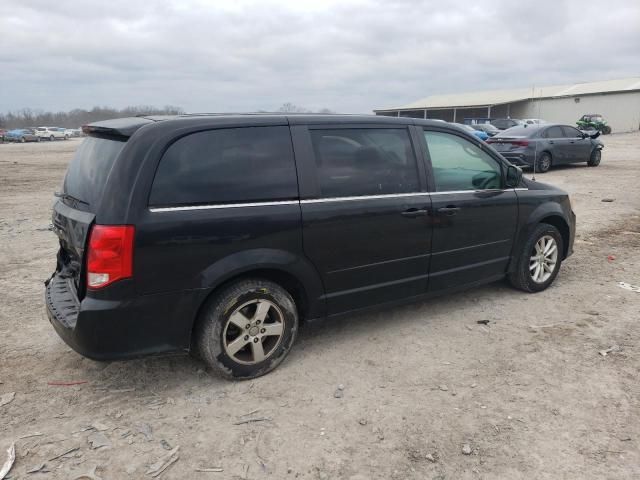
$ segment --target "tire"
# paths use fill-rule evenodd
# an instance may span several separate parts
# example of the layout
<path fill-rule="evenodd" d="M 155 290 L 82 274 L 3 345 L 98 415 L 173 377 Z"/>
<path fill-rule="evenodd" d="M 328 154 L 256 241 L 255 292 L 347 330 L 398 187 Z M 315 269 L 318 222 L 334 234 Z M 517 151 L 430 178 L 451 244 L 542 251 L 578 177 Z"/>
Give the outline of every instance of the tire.
<path fill-rule="evenodd" d="M 54 141 L 54 137 L 52 134 L 49 138 L 49 141 Z"/>
<path fill-rule="evenodd" d="M 543 152 L 540 156 L 536 162 L 536 172 L 540 173 L 544 173 L 548 172 L 551 167 L 552 163 L 552 159 L 551 155 L 547 152 Z"/>
<path fill-rule="evenodd" d="M 607 125 L 602 128 L 602 133 L 605 135 L 607 135 L 611 133 L 611 127 Z"/>
<path fill-rule="evenodd" d="M 26 141 L 25 137 L 21 137 L 20 141 L 22 142 L 20 143 L 25 143 Z"/>
<path fill-rule="evenodd" d="M 65 135 L 64 138 L 65 141 L 69 139 L 68 135 Z"/>
<path fill-rule="evenodd" d="M 41 137 L 36 137 L 36 142 L 40 142 L 41 141 Z"/>
<path fill-rule="evenodd" d="M 298 314 L 294 300 L 288 292 L 278 285 L 270 281 L 256 278 L 239 281 L 223 289 L 209 300 L 201 313 L 196 327 L 195 338 L 198 354 L 216 374 L 231 379 L 249 379 L 259 377 L 273 370 L 285 359 L 296 339 L 298 330 Z M 273 335 L 266 334 L 265 330 L 272 331 Z M 260 351 L 265 356 L 260 359 Z"/>
<path fill-rule="evenodd" d="M 531 293 L 539 292 L 548 288 L 555 279 L 559 271 L 562 262 L 563 240 L 561 235 L 557 228 L 548 224 L 540 223 L 533 231 L 522 248 L 518 257 L 517 264 L 515 271 L 509 274 L 508 279 L 511 285 L 516 288 Z M 553 240 L 548 252 L 542 260 L 536 260 L 535 257 L 539 257 L 536 246 L 541 247 L 539 242 L 543 241 L 548 245 L 549 239 Z M 547 258 L 555 262 L 552 264 L 545 261 Z M 553 257 L 553 247 L 555 244 L 555 260 Z M 540 276 L 536 279 L 537 272 L 540 272 Z M 546 268 L 543 263 L 547 265 Z"/>
<path fill-rule="evenodd" d="M 592 151 L 592 152 L 588 161 L 587 160 L 587 165 L 590 167 L 595 167 L 599 165 L 601 160 L 601 150 L 597 148 Z"/>

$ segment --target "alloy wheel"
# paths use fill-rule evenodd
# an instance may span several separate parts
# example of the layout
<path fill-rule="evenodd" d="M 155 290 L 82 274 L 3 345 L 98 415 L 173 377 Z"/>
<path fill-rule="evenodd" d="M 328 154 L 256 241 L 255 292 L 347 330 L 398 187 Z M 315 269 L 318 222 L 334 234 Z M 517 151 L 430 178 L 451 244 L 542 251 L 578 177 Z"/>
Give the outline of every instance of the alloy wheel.
<path fill-rule="evenodd" d="M 228 318 L 223 333 L 223 344 L 226 354 L 236 362 L 249 365 L 261 362 L 268 358 L 278 348 L 284 333 L 284 316 L 277 304 L 265 299 L 255 299 L 238 306 Z"/>
<path fill-rule="evenodd" d="M 544 235 L 535 244 L 529 264 L 529 271 L 533 281 L 540 284 L 546 282 L 552 276 L 558 260 L 558 248 L 556 240 L 551 235 Z"/>

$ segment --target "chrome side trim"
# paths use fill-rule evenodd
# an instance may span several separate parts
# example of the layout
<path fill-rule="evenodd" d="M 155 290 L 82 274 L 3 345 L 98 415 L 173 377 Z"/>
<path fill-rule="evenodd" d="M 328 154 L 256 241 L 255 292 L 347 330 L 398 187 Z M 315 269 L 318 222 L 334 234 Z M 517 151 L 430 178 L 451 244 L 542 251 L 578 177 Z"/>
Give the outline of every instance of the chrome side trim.
<path fill-rule="evenodd" d="M 496 189 L 474 190 L 448 191 L 434 192 L 429 193 L 432 195 L 457 194 L 470 193 L 474 194 L 483 193 L 497 192 L 520 191 L 525 191 L 529 188 L 514 188 L 512 189 Z"/>
<path fill-rule="evenodd" d="M 254 202 L 227 204 L 196 205 L 192 206 L 162 207 L 150 207 L 148 211 L 156 213 L 179 211 L 188 211 L 217 209 L 251 207 L 275 206 L 286 205 L 308 204 L 364 200 L 411 197 L 437 195 L 470 193 L 474 194 L 494 191 L 498 192 L 513 191 L 527 191 L 529 188 L 516 188 L 512 189 L 480 190 L 445 191 L 443 192 L 421 192 L 394 194 L 371 195 L 363 196 L 338 197 L 300 200 L 260 202 Z"/>
<path fill-rule="evenodd" d="M 301 200 L 300 203 L 305 204 L 324 203 L 331 202 L 354 201 L 375 199 L 394 198 L 410 197 L 430 195 L 430 192 L 417 192 L 413 193 L 389 194 L 359 196 L 337 197 L 310 199 Z"/>
<path fill-rule="evenodd" d="M 226 204 L 197 205 L 191 206 L 167 207 L 150 207 L 149 211 L 154 213 L 178 211 L 209 210 L 212 209 L 238 208 L 245 207 L 260 207 L 267 206 L 290 205 L 295 205 L 299 204 L 299 200 L 292 200 L 290 201 L 280 201 L 244 203 Z"/>

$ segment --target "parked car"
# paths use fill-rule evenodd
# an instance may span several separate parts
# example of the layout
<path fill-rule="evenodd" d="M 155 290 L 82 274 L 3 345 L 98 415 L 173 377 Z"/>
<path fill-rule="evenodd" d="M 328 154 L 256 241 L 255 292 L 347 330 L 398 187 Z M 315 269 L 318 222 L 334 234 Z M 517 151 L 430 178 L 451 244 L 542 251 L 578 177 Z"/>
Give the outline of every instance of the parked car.
<path fill-rule="evenodd" d="M 471 124 L 470 126 L 475 129 L 481 131 L 485 132 L 489 137 L 492 137 L 497 134 L 501 131 L 490 123 L 481 123 L 479 124 Z"/>
<path fill-rule="evenodd" d="M 419 299 L 508 277 L 512 285 L 527 292 L 544 291 L 554 280 L 564 259 L 572 253 L 576 220 L 567 193 L 557 188 L 523 178 L 522 171 L 468 132 L 445 123 L 418 119 L 375 116 L 319 115 L 220 115 L 117 119 L 90 124 L 83 129 L 89 135 L 77 149 L 53 206 L 52 227 L 60 242 L 55 271 L 46 283 L 45 297 L 48 316 L 57 333 L 76 351 L 95 360 L 119 359 L 170 352 L 196 352 L 212 369 L 230 378 L 250 378 L 265 374 L 281 363 L 294 344 L 300 323 Z"/>
<path fill-rule="evenodd" d="M 40 138 L 45 139 L 52 141 L 56 139 L 60 139 L 65 140 L 69 138 L 65 134 L 65 129 L 60 128 L 56 127 L 37 127 L 35 130 L 36 133 Z"/>
<path fill-rule="evenodd" d="M 536 171 L 542 173 L 546 172 L 553 166 L 571 163 L 585 162 L 590 166 L 599 166 L 601 159 L 601 150 L 605 147 L 598 138 L 598 134 L 590 136 L 568 125 L 547 124 L 543 125 L 530 125 L 514 127 L 504 131 L 488 140 L 489 144 L 514 165 L 533 167 L 535 161 Z"/>
<path fill-rule="evenodd" d="M 77 133 L 75 129 L 64 129 L 64 131 L 66 139 L 79 136 Z"/>
<path fill-rule="evenodd" d="M 530 119 L 523 119 L 522 122 L 530 125 L 534 124 L 536 125 L 540 124 L 544 124 L 549 123 L 545 121 L 545 120 L 533 118 L 528 118 Z"/>
<path fill-rule="evenodd" d="M 6 130 L 4 129 L 0 129 L 0 142 L 4 142 L 5 140 Z"/>
<path fill-rule="evenodd" d="M 503 118 L 491 120 L 491 124 L 500 130 L 505 130 L 513 127 L 519 125 L 523 125 L 524 123 L 522 120 L 509 118 Z"/>
<path fill-rule="evenodd" d="M 40 141 L 40 137 L 35 134 L 34 130 L 30 129 L 23 128 L 21 129 L 16 129 L 8 131 L 5 136 L 5 140 L 9 142 L 19 142 L 23 143 L 28 142 L 36 142 Z"/>
<path fill-rule="evenodd" d="M 576 123 L 579 129 L 585 131 L 589 131 L 593 130 L 600 131 L 601 133 L 606 135 L 611 133 L 611 128 L 600 114 L 586 114 L 581 117 Z"/>
<path fill-rule="evenodd" d="M 452 125 L 456 125 L 455 126 L 463 129 L 464 130 L 484 141 L 485 140 L 490 137 L 486 133 L 480 130 L 477 130 L 470 125 L 466 125 L 463 123 L 452 123 Z"/>
<path fill-rule="evenodd" d="M 489 136 L 486 132 L 479 130 L 474 129 L 472 126 L 464 124 L 456 123 L 452 123 L 452 124 L 465 130 L 474 135 L 483 141 L 488 139 L 490 137 Z"/>

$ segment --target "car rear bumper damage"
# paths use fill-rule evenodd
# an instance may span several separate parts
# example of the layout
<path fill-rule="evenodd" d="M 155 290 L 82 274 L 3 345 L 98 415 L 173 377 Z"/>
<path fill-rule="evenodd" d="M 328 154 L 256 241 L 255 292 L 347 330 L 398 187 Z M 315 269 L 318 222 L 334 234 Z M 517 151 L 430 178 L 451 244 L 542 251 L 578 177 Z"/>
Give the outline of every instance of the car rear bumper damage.
<path fill-rule="evenodd" d="M 79 301 L 75 295 L 75 291 L 71 279 L 55 273 L 46 284 L 45 299 L 47 314 L 50 322 L 60 337 L 76 352 L 86 357 L 96 360 L 113 360 L 139 357 L 154 354 L 188 351 L 190 344 L 190 336 L 193 325 L 191 321 L 197 315 L 197 307 L 204 298 L 207 292 L 201 290 L 187 291 L 165 294 L 145 295 L 126 300 L 106 300 L 87 297 Z"/>

